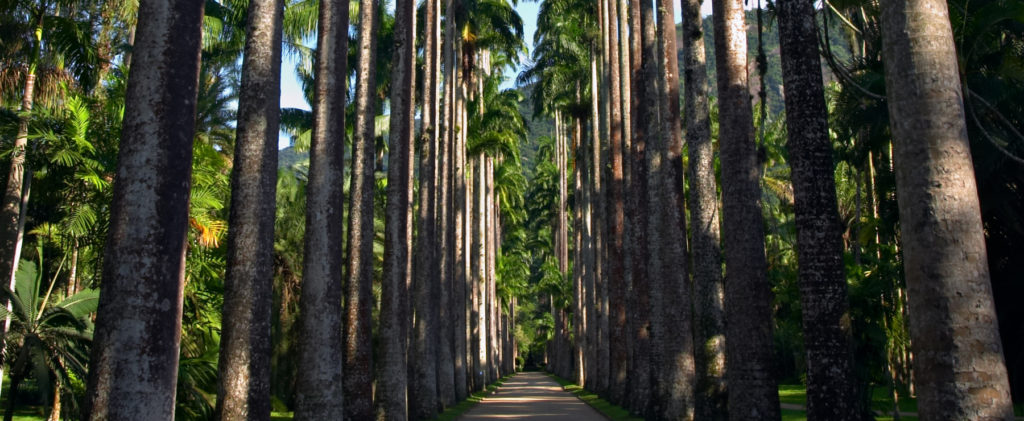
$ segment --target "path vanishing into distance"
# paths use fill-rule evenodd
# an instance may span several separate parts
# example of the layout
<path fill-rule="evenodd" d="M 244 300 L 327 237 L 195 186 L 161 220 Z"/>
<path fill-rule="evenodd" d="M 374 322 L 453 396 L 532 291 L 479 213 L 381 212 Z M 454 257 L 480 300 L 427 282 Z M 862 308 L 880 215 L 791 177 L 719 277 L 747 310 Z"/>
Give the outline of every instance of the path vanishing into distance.
<path fill-rule="evenodd" d="M 459 421 L 473 421 L 502 419 L 547 420 L 603 421 L 605 417 L 572 394 L 568 392 L 542 372 L 521 372 L 503 383 L 496 393 L 490 395 L 460 417 Z"/>

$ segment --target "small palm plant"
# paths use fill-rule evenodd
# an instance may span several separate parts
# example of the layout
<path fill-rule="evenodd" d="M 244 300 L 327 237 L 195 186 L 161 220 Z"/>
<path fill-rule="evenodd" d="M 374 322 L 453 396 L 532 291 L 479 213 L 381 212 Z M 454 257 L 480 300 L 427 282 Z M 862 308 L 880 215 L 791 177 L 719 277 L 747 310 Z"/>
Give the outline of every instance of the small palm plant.
<path fill-rule="evenodd" d="M 3 363 L 9 367 L 11 385 L 4 420 L 11 421 L 20 384 L 31 375 L 38 382 L 41 390 L 48 390 L 52 380 L 55 392 L 53 412 L 59 414 L 61 391 L 66 390 L 73 379 L 82 379 L 85 375 L 93 329 L 90 315 L 97 310 L 99 290 L 87 289 L 57 301 L 53 295 L 54 281 L 49 282 L 45 293 L 41 294 L 45 282 L 35 263 L 22 260 L 15 276 L 15 289 L 0 288 L 0 302 L 5 301 L 9 303 L 6 308 L 0 307 L 5 320 L 6 330 Z"/>

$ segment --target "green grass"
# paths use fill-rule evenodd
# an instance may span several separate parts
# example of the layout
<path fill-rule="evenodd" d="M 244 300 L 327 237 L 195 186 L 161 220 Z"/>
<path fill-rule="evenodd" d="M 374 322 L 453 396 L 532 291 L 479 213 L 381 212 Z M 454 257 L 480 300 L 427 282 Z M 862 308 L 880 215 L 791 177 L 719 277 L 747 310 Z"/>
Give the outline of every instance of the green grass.
<path fill-rule="evenodd" d="M 581 387 L 569 381 L 550 373 L 546 373 L 566 390 L 572 393 L 612 421 L 642 421 L 643 418 L 636 417 L 629 413 L 626 409 L 611 403 L 601 398 L 596 394 Z"/>

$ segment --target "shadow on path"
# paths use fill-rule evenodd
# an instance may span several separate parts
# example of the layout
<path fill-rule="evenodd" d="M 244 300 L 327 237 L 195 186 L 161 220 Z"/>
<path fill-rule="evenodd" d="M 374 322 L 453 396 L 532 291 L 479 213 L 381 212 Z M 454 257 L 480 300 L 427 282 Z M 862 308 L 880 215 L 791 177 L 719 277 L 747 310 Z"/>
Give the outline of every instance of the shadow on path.
<path fill-rule="evenodd" d="M 496 420 L 500 419 L 537 420 L 605 421 L 605 417 L 570 393 L 563 390 L 562 387 L 541 372 L 522 372 L 506 380 L 496 393 L 490 395 L 460 417 L 460 421 Z"/>

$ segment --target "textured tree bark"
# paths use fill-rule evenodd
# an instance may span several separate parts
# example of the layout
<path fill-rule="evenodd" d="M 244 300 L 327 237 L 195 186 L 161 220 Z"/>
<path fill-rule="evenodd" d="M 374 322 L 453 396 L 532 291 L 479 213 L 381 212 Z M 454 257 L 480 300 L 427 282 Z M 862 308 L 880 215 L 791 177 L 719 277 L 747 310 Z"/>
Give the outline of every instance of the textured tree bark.
<path fill-rule="evenodd" d="M 921 419 L 1008 420 L 1013 417 L 1008 381 L 993 301 L 984 235 L 966 127 L 956 53 L 946 2 L 935 0 L 912 0 L 882 2 L 881 13 L 887 94 L 891 124 L 910 321 L 915 377 Z"/>
<path fill-rule="evenodd" d="M 657 5 L 658 14 L 657 39 L 657 57 L 644 56 L 645 75 L 659 81 L 658 100 L 660 107 L 660 132 L 658 137 L 649 136 L 650 141 L 646 157 L 648 190 L 646 200 L 649 217 L 648 234 L 649 244 L 647 265 L 649 269 L 651 290 L 652 379 L 654 386 L 650 418 L 667 420 L 694 419 L 694 368 L 692 322 L 692 287 L 688 278 L 684 198 L 684 178 L 682 154 L 682 133 L 679 103 L 679 88 L 674 7 L 672 0 L 658 0 Z M 645 22 L 644 37 L 652 31 L 653 22 Z M 659 65 L 649 65 L 656 58 Z"/>
<path fill-rule="evenodd" d="M 456 58 L 459 48 L 454 25 L 454 0 L 452 7 L 447 10 L 446 27 L 452 44 L 446 52 L 451 57 L 446 57 L 446 62 L 450 64 L 451 86 L 453 98 L 453 122 L 450 132 L 452 143 L 451 153 L 452 165 L 451 173 L 453 194 L 451 232 L 452 236 L 453 308 L 455 312 L 454 335 L 455 371 L 455 398 L 460 401 L 468 397 L 470 376 L 467 375 L 471 364 L 468 355 L 467 339 L 468 325 L 468 310 L 465 232 L 466 208 L 465 147 L 462 139 L 465 131 L 464 106 L 463 74 Z"/>
<path fill-rule="evenodd" d="M 630 2 L 630 39 L 631 125 L 631 136 L 627 140 L 629 156 L 624 162 L 627 189 L 625 210 L 626 218 L 625 241 L 629 251 L 625 256 L 629 289 L 629 310 L 627 314 L 631 345 L 626 406 L 640 414 L 647 415 L 651 394 L 651 343 L 650 339 L 651 305 L 651 291 L 647 269 L 647 230 L 648 222 L 646 205 L 647 187 L 646 145 L 648 137 L 659 137 L 657 59 L 653 5 L 650 1 L 636 0 Z"/>
<path fill-rule="evenodd" d="M 452 166 L 451 151 L 454 145 L 451 129 L 454 123 L 452 109 L 453 104 L 454 58 L 451 47 L 454 42 L 454 22 L 446 26 L 444 41 L 439 44 L 437 48 L 443 48 L 445 78 L 440 117 L 436 124 L 438 132 L 436 213 L 437 215 L 438 272 L 440 276 L 437 281 L 440 289 L 438 326 L 439 330 L 437 371 L 438 375 L 438 395 L 440 404 L 444 407 L 452 406 L 457 402 L 455 380 L 456 361 L 453 323 L 458 316 L 458 302 L 453 299 L 454 291 L 454 280 L 452 246 L 452 187 L 451 174 Z M 450 18 L 454 19 L 452 0 L 446 0 L 446 7 Z M 436 32 L 439 38 L 441 29 L 439 23 Z M 440 20 L 441 13 L 438 9 L 436 18 Z M 439 10 L 441 2 L 437 1 Z"/>
<path fill-rule="evenodd" d="M 351 179 L 348 227 L 348 248 L 346 296 L 345 341 L 343 368 L 345 375 L 343 382 L 345 418 L 356 420 L 372 419 L 374 415 L 373 402 L 373 361 L 372 310 L 374 306 L 373 287 L 374 198 L 376 187 L 374 168 L 374 157 L 376 145 L 375 133 L 376 55 L 378 39 L 380 5 L 378 0 L 360 0 L 359 16 L 358 60 L 356 74 L 355 118 L 353 130 Z"/>
<path fill-rule="evenodd" d="M 282 27 L 284 5 L 281 0 L 254 0 L 249 3 L 246 44 L 243 60 L 233 167 L 231 178 L 231 199 L 229 219 L 227 266 L 224 288 L 223 323 L 219 364 L 218 391 L 215 418 L 222 420 L 270 420 L 270 384 L 271 324 L 273 300 L 273 251 L 277 172 L 277 146 L 279 134 Z"/>
<path fill-rule="evenodd" d="M 574 189 L 575 205 L 573 211 L 574 234 L 573 261 L 573 350 L 572 355 L 573 377 L 575 384 L 580 385 L 584 384 L 583 354 L 585 345 L 584 328 L 584 312 L 585 304 L 583 300 L 584 277 L 588 276 L 587 262 L 583 260 L 584 253 L 583 249 L 585 242 L 584 211 L 588 199 L 582 185 L 584 174 L 583 170 L 586 165 L 581 154 L 583 150 L 582 139 L 582 126 L 579 118 L 575 118 L 574 132 L 575 141 L 573 150 L 576 158 L 575 163 Z M 577 94 L 577 100 L 581 99 Z"/>
<path fill-rule="evenodd" d="M 714 0 L 715 43 L 719 99 L 723 216 L 723 232 L 725 237 L 727 278 L 725 285 L 725 308 L 743 310 L 726 312 L 727 337 L 743 339 L 727 342 L 727 378 L 729 389 L 728 410 L 731 420 L 759 419 L 780 419 L 777 385 L 772 366 L 772 295 L 766 276 L 766 261 L 764 247 L 764 230 L 760 202 L 759 171 L 753 135 L 751 106 L 749 100 L 746 59 L 747 53 L 744 13 L 741 0 Z"/>
<path fill-rule="evenodd" d="M 489 156 L 485 158 L 486 170 L 486 205 L 487 265 L 488 295 L 488 322 L 489 330 L 488 334 L 489 356 L 489 384 L 499 380 L 499 337 L 498 333 L 499 325 L 498 321 L 500 314 L 497 293 L 497 257 L 499 232 L 497 198 L 494 179 L 495 171 L 495 158 Z"/>
<path fill-rule="evenodd" d="M 609 159 L 611 175 L 608 183 L 607 220 L 608 227 L 607 258 L 609 269 L 607 276 L 607 285 L 608 367 L 606 388 L 610 402 L 623 403 L 626 391 L 626 378 L 628 367 L 626 312 L 627 287 L 623 257 L 625 215 L 624 200 L 623 139 L 625 128 L 623 121 L 622 105 L 625 100 L 620 95 L 625 86 L 620 79 L 620 70 L 624 69 L 622 63 L 627 60 L 620 56 L 619 44 L 614 41 L 620 40 L 619 22 L 625 14 L 624 10 L 620 13 L 615 0 L 609 0 L 609 32 L 611 39 L 609 43 L 610 75 L 611 92 L 609 97 L 611 118 L 609 141 Z M 620 34 L 627 33 L 624 27 Z"/>
<path fill-rule="evenodd" d="M 556 120 L 560 123 L 556 143 L 556 164 L 559 172 L 558 177 L 558 185 L 559 193 L 556 214 L 556 254 L 560 275 L 565 279 L 570 275 L 568 271 L 569 264 L 568 245 L 568 221 L 567 206 L 568 200 L 567 137 L 567 120 L 560 112 L 556 114 Z M 555 307 L 556 314 L 555 318 L 557 335 L 555 351 L 556 373 L 562 378 L 571 378 L 572 368 L 570 356 L 572 351 L 569 341 L 567 314 L 559 302 Z"/>
<path fill-rule="evenodd" d="M 344 165 L 345 124 L 344 119 L 347 78 L 346 63 L 347 57 L 349 2 L 323 1 L 320 5 L 313 134 L 311 146 L 306 218 L 305 255 L 300 300 L 300 312 L 298 372 L 303 373 L 296 381 L 295 416 L 297 420 L 341 419 L 343 415 L 343 358 L 343 310 L 342 306 L 343 284 L 343 188 L 339 180 L 343 179 Z"/>
<path fill-rule="evenodd" d="M 414 326 L 411 338 L 410 352 L 413 357 L 409 359 L 411 382 L 409 390 L 410 419 L 433 419 L 437 410 L 438 304 L 434 298 L 439 293 L 436 252 L 437 248 L 435 232 L 435 171 L 437 139 L 437 76 L 436 67 L 438 46 L 434 34 L 436 30 L 436 0 L 425 0 L 423 4 L 425 28 L 424 35 L 424 83 L 422 87 L 422 101 L 419 170 L 419 201 L 415 242 L 414 280 L 412 289 Z"/>
<path fill-rule="evenodd" d="M 817 42 L 815 11 L 810 0 L 781 0 L 777 2 L 785 96 L 789 160 L 794 194 L 802 317 L 807 366 L 807 410 L 809 419 L 856 420 L 864 418 L 856 394 L 856 377 L 853 371 L 846 280 L 843 268 L 842 230 L 839 220 L 831 145 L 829 140 L 827 113 Z"/>
<path fill-rule="evenodd" d="M 613 90 L 617 89 L 615 84 L 611 83 L 613 67 L 618 68 L 618 58 L 612 55 L 611 49 L 614 42 L 611 28 L 612 20 L 616 18 L 612 8 L 614 0 L 601 0 L 602 39 L 601 98 L 602 115 L 601 126 L 602 135 L 599 141 L 595 141 L 595 150 L 602 165 L 595 165 L 596 177 L 602 181 L 601 187 L 595 186 L 598 192 L 598 205 L 596 226 L 599 234 L 598 265 L 600 272 L 595 281 L 595 330 L 596 334 L 595 345 L 595 376 L 592 390 L 605 396 L 608 392 L 610 354 L 608 345 L 608 309 L 607 294 L 611 269 L 613 262 L 608 258 L 611 240 L 610 207 L 612 202 L 609 194 L 611 182 L 610 140 L 617 129 L 612 129 Z M 610 147 L 601 147 L 602 142 L 607 142 Z"/>
<path fill-rule="evenodd" d="M 488 382 L 488 337 L 487 286 L 487 257 L 486 234 L 487 229 L 485 216 L 486 208 L 486 167 L 484 154 L 480 153 L 474 160 L 474 208 L 473 215 L 475 256 L 474 257 L 474 272 L 475 310 L 477 326 L 474 333 L 476 345 L 476 370 L 475 375 L 477 388 L 483 390 Z"/>
<path fill-rule="evenodd" d="M 584 279 L 585 311 L 585 343 L 584 359 L 585 373 L 584 377 L 586 389 L 597 391 L 597 382 L 599 359 L 597 350 L 599 340 L 597 287 L 602 275 L 601 242 L 601 228 L 603 204 L 601 186 L 601 178 L 600 141 L 607 124 L 604 111 L 606 108 L 607 94 L 602 86 L 604 72 L 599 72 L 597 57 L 597 46 L 591 46 L 591 67 L 592 129 L 590 150 L 583 153 L 591 155 L 588 164 L 589 178 L 585 187 L 588 192 L 587 224 L 590 235 L 589 247 L 587 257 L 591 273 Z M 606 14 L 603 10 L 603 2 L 598 2 L 602 22 L 606 22 Z M 603 38 L 606 32 L 602 29 Z"/>
<path fill-rule="evenodd" d="M 383 420 L 404 420 L 408 418 L 407 395 L 407 354 L 409 291 L 412 275 L 412 260 L 411 256 L 412 236 L 413 172 L 415 84 L 415 0 L 401 0 L 396 3 L 395 20 L 395 39 L 393 59 L 389 148 L 388 181 L 385 228 L 384 273 L 382 291 L 379 336 L 382 340 L 375 395 L 377 399 L 377 418 Z"/>
<path fill-rule="evenodd" d="M 690 165 L 689 185 L 690 189 L 691 240 L 692 272 L 694 291 L 694 352 L 696 371 L 695 396 L 695 419 L 718 421 L 727 419 L 724 307 L 724 287 L 721 274 L 722 269 L 716 183 L 714 171 L 714 154 L 711 138 L 707 85 L 707 71 L 704 46 L 704 34 L 700 14 L 701 0 L 685 0 L 681 3 L 685 99 L 686 139 Z"/>
<path fill-rule="evenodd" d="M 104 285 L 99 304 L 83 418 L 91 420 L 173 420 L 180 341 L 185 248 L 188 223 L 188 208 L 204 2 L 173 0 L 165 2 L 143 0 L 139 6 L 139 23 L 134 67 L 129 77 L 116 178 L 111 206 L 111 218 L 102 271 Z"/>
<path fill-rule="evenodd" d="M 618 8 L 613 10 L 614 14 L 612 19 L 617 19 L 619 31 L 614 41 L 618 40 L 618 51 L 617 58 L 619 70 L 621 120 L 622 142 L 628 144 L 632 137 L 631 133 L 633 125 L 631 118 L 633 107 L 631 90 L 633 86 L 631 80 L 634 72 L 639 71 L 639 60 L 636 68 L 633 62 L 635 56 L 639 59 L 639 39 L 634 46 L 630 37 L 631 13 L 639 18 L 639 8 L 634 14 L 632 10 L 634 2 L 627 0 L 618 0 Z M 624 177 L 628 179 L 628 172 Z"/>

